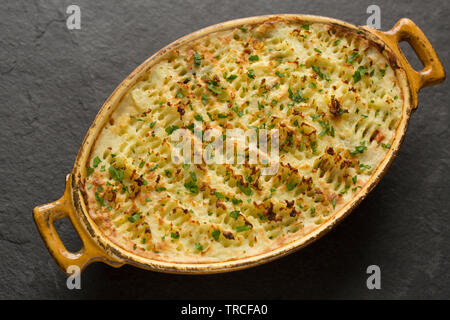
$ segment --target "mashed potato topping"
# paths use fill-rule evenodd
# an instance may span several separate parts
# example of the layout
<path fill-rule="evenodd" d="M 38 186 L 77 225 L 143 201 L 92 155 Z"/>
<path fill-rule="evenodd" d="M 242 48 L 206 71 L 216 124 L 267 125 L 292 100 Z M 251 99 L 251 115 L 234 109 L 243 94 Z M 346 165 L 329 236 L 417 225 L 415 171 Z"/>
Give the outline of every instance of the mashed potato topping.
<path fill-rule="evenodd" d="M 118 245 L 141 256 L 168 261 L 190 262 L 223 261 L 267 252 L 312 231 L 332 216 L 360 190 L 383 159 L 392 142 L 401 114 L 403 94 L 388 60 L 378 47 L 356 33 L 340 27 L 317 23 L 311 24 L 284 21 L 280 19 L 257 25 L 250 25 L 210 34 L 166 53 L 162 60 L 151 68 L 127 93 L 101 132 L 91 152 L 87 178 L 84 185 L 89 213 L 105 235 Z M 226 141 L 225 129 L 277 129 L 279 133 L 279 169 L 272 175 L 261 175 L 262 164 L 175 163 L 171 153 L 176 144 L 170 136 L 180 128 L 191 130 L 193 139 L 199 138 L 192 129 L 196 120 L 204 131 L 212 128 L 223 130 Z"/>

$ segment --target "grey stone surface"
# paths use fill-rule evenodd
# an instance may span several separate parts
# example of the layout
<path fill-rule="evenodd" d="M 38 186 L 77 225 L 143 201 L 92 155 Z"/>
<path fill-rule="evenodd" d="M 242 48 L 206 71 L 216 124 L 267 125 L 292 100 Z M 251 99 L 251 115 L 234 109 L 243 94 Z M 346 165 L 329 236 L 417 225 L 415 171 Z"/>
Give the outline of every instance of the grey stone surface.
<path fill-rule="evenodd" d="M 449 96 L 449 80 L 438 86 L 424 89 L 420 94 L 418 111 L 413 115 L 399 156 L 384 179 L 356 211 L 325 237 L 305 249 L 277 261 L 252 269 L 226 274 L 203 276 L 166 275 L 137 269 L 129 266 L 114 269 L 102 264 L 91 264 L 82 275 L 82 290 L 68 290 L 65 285 L 65 278 L 50 256 L 37 232 L 32 217 L 32 207 L 57 199 L 63 193 L 65 176 L 70 170 L 83 137 L 101 105 L 119 82 L 144 60 L 160 48 L 188 33 L 209 25 L 235 18 L 274 13 L 308 13 L 338 18 L 356 24 L 366 24 L 368 4 L 378 4 L 381 8 L 383 30 L 389 29 L 400 17 L 409 17 L 418 24 L 429 38 L 448 71 L 449 65 L 450 4 L 448 0 L 416 1 L 326 1 L 322 0 L 208 1 L 193 0 L 177 1 L 18 1 L 3 1 L 0 5 L 0 115 L 1 119 L 0 156 L 0 298 L 234 298 L 239 299 L 262 298 L 286 299 L 303 298 L 450 298 L 450 271 Z M 66 27 L 66 7 L 70 4 L 79 4 L 82 12 L 82 30 L 68 31 Z M 380 265 L 382 273 L 382 289 L 369 291 L 366 287 L 366 267 L 372 264 Z M 59 229 L 69 247 L 76 248 L 79 242 L 68 224 L 62 224 Z"/>

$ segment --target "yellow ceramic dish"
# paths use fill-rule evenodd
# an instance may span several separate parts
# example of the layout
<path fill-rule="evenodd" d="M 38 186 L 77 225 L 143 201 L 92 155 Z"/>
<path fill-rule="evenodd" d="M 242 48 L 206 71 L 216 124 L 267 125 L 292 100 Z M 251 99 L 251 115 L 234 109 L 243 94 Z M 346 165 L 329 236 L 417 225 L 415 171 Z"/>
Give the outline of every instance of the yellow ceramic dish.
<path fill-rule="evenodd" d="M 294 251 L 310 243 L 324 234 L 358 205 L 361 200 L 371 191 L 387 170 L 397 152 L 403 138 L 411 114 L 417 106 L 417 92 L 422 87 L 439 83 L 445 79 L 445 72 L 431 45 L 418 27 L 409 19 L 402 19 L 387 33 L 365 27 L 357 27 L 338 20 L 321 17 L 300 15 L 277 15 L 247 18 L 223 23 L 199 31 L 182 38 L 153 55 L 126 78 L 106 101 L 88 132 L 80 149 L 72 173 L 67 176 L 66 190 L 64 196 L 56 202 L 34 208 L 34 217 L 39 230 L 49 250 L 61 268 L 66 271 L 68 266 L 75 265 L 83 268 L 93 261 L 102 261 L 112 266 L 118 267 L 126 263 L 154 271 L 185 273 L 210 273 L 237 270 L 269 261 Z M 169 261 L 156 255 L 148 255 L 138 254 L 110 240 L 93 220 L 87 208 L 84 186 L 92 150 L 102 129 L 109 120 L 124 96 L 148 71 L 171 52 L 187 44 L 210 34 L 243 26 L 255 25 L 278 21 L 308 24 L 320 23 L 338 27 L 365 39 L 378 46 L 389 60 L 389 64 L 395 69 L 395 75 L 402 93 L 403 104 L 400 119 L 389 149 L 375 170 L 359 191 L 330 217 L 312 231 L 290 239 L 275 247 L 250 256 L 244 256 L 224 261 L 193 260 L 185 261 Z M 74 254 L 66 250 L 55 230 L 52 222 L 63 217 L 69 217 L 83 242 L 83 248 Z M 402 41 L 409 42 L 425 66 L 421 72 L 415 71 L 409 64 L 397 45 Z"/>

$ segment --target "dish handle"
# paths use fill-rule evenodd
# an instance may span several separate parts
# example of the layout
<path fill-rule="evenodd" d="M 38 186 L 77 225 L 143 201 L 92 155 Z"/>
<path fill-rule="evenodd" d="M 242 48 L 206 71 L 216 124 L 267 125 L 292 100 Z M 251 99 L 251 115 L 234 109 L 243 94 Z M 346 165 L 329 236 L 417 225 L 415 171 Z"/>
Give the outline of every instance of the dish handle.
<path fill-rule="evenodd" d="M 61 269 L 68 275 L 73 272 L 67 268 L 73 266 L 77 266 L 82 271 L 88 265 L 97 261 L 102 261 L 114 267 L 120 267 L 123 263 L 114 260 L 102 250 L 98 246 L 76 218 L 71 198 L 70 174 L 66 179 L 66 186 L 64 195 L 57 201 L 47 204 L 35 207 L 33 211 L 34 219 L 39 232 L 45 243 L 49 251 Z M 54 226 L 54 222 L 62 218 L 69 218 L 78 235 L 82 242 L 83 246 L 78 252 L 71 252 L 67 250 L 60 238 Z"/>
<path fill-rule="evenodd" d="M 444 81 L 446 76 L 444 68 L 431 44 L 420 28 L 411 20 L 407 18 L 401 18 L 392 29 L 386 32 L 377 32 L 402 60 L 412 90 L 412 107 L 417 108 L 417 93 L 423 87 L 435 85 Z M 421 71 L 416 71 L 409 63 L 399 47 L 399 43 L 403 41 L 408 42 L 418 56 L 424 67 Z"/>

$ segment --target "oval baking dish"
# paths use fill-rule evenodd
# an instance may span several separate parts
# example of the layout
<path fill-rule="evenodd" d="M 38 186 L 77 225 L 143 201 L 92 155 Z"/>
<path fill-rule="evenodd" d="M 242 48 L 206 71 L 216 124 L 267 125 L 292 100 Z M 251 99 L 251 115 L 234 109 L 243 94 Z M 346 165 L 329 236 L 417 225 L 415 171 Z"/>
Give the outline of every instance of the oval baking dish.
<path fill-rule="evenodd" d="M 215 273 L 237 270 L 261 264 L 276 259 L 301 248 L 322 236 L 353 210 L 375 186 L 386 172 L 396 155 L 406 131 L 409 118 L 417 106 L 417 93 L 423 87 L 437 84 L 445 80 L 445 71 L 434 50 L 422 31 L 409 19 L 401 19 L 390 31 L 384 32 L 365 27 L 359 27 L 337 20 L 323 17 L 306 15 L 270 15 L 229 21 L 203 29 L 181 38 L 159 51 L 134 70 L 115 90 L 104 104 L 90 128 L 79 151 L 72 172 L 66 177 L 66 189 L 62 198 L 52 203 L 36 207 L 34 211 L 34 218 L 38 229 L 48 249 L 62 270 L 66 273 L 69 266 L 76 265 L 82 269 L 92 262 L 101 261 L 115 267 L 130 264 L 141 268 L 168 273 Z M 108 237 L 89 212 L 88 198 L 86 194 L 86 183 L 88 176 L 92 173 L 90 165 L 93 150 L 102 131 L 108 124 L 113 124 L 112 115 L 131 88 L 147 74 L 151 68 L 184 46 L 215 33 L 239 28 L 244 32 L 253 26 L 269 26 L 278 22 L 297 24 L 308 30 L 310 24 L 320 24 L 339 29 L 347 36 L 360 38 L 379 49 L 392 69 L 395 80 L 394 86 L 398 86 L 402 103 L 399 108 L 395 131 L 388 145 L 382 145 L 387 150 L 368 178 L 362 185 L 354 188 L 353 196 L 340 206 L 336 207 L 336 211 L 309 231 L 285 241 L 279 242 L 277 247 L 271 247 L 256 254 L 220 260 L 172 260 L 161 258 L 151 253 L 147 255 L 139 254 L 128 246 L 122 245 Z M 64 217 L 69 218 L 81 239 L 84 247 L 78 252 L 69 252 L 64 246 L 53 225 L 54 221 Z M 411 67 L 399 47 L 401 41 L 407 41 L 412 47 L 425 67 L 418 72 Z M 341 109 L 338 102 L 333 103 L 333 96 L 330 109 L 332 116 L 338 116 L 349 111 Z M 334 137 L 334 128 L 329 126 L 327 122 L 318 120 L 324 130 L 320 134 Z M 289 98 L 294 102 L 304 102 L 303 93 L 292 91 L 289 86 Z M 352 77 L 355 83 L 370 72 L 360 66 Z M 329 81 L 328 76 L 312 66 L 314 77 Z M 208 88 L 217 95 L 220 91 L 217 86 L 217 81 L 208 82 Z M 362 153 L 368 148 L 363 143 L 355 148 L 354 154 Z M 374 130 L 371 139 L 382 141 L 384 137 L 379 137 L 378 130 Z M 350 64 L 359 57 L 356 52 L 348 58 Z M 251 224 L 245 219 L 245 225 L 240 228 L 244 231 L 250 229 Z M 111 165 L 109 175 L 117 177 L 118 173 Z M 202 58 L 195 53 L 193 62 L 200 64 Z M 336 206 L 336 197 L 329 201 L 329 206 Z M 134 222 L 141 217 L 134 215 L 127 220 Z M 241 181 L 237 183 L 242 192 L 246 193 Z M 142 177 L 135 179 L 140 187 L 143 182 Z M 96 194 L 97 201 L 103 206 L 103 199 Z M 250 56 L 250 61 L 257 61 L 259 56 Z M 327 148 L 328 155 L 334 155 L 334 150 Z M 222 194 L 215 192 L 217 198 L 223 198 Z M 348 190 L 348 186 L 340 193 L 345 194 Z M 293 207 L 286 199 L 288 209 Z M 317 54 L 321 54 L 320 49 L 314 48 Z M 247 73 L 249 78 L 254 78 L 254 74 Z M 173 239 L 177 239 L 181 236 L 176 233 Z M 356 187 L 356 175 L 352 182 Z M 310 87 L 316 88 L 315 84 L 309 83 Z M 315 170 L 320 170 L 320 161 Z M 316 210 L 310 206 L 311 214 Z M 94 158 L 94 166 L 99 165 Z M 197 177 L 190 175 L 195 182 Z M 220 233 L 212 236 L 217 239 Z M 276 74 L 281 78 L 283 74 Z M 258 104 L 258 108 L 265 106 Z"/>

